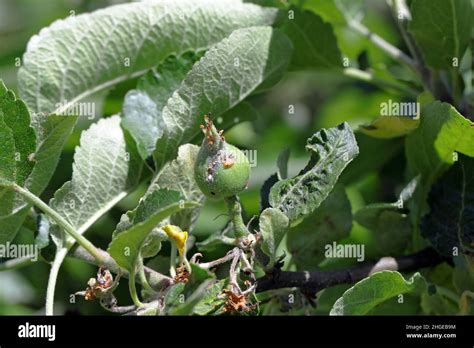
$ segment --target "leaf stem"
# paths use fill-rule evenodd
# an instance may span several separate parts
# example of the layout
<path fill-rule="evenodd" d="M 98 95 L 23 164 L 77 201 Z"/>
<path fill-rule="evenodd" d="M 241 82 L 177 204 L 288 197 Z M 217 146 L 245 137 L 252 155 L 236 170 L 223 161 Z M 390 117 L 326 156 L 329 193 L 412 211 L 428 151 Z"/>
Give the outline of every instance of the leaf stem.
<path fill-rule="evenodd" d="M 385 88 L 391 88 L 399 91 L 414 98 L 418 96 L 419 92 L 416 90 L 402 83 L 395 80 L 389 80 L 376 76 L 369 72 L 354 68 L 347 68 L 342 70 L 345 76 L 376 85 Z"/>
<path fill-rule="evenodd" d="M 60 267 L 66 256 L 68 252 L 68 248 L 64 247 L 57 250 L 55 256 L 54 261 L 53 261 L 49 275 L 46 294 L 45 314 L 48 316 L 52 316 L 54 313 L 54 303 L 55 289 L 58 275 Z"/>
<path fill-rule="evenodd" d="M 139 279 L 142 285 L 145 289 L 147 291 L 153 294 L 154 293 L 156 292 L 149 284 L 145 274 L 145 270 L 142 257 L 140 256 L 138 260 L 139 275 Z"/>
<path fill-rule="evenodd" d="M 239 238 L 247 236 L 249 232 L 243 220 L 242 215 L 242 208 L 238 198 L 236 195 L 224 198 L 228 208 L 229 215 L 233 224 L 235 236 Z"/>
<path fill-rule="evenodd" d="M 176 259 L 177 249 L 175 243 L 171 242 L 170 264 L 170 274 L 172 278 L 176 277 Z"/>
<path fill-rule="evenodd" d="M 104 260 L 98 249 L 86 238 L 82 235 L 77 232 L 74 227 L 67 222 L 62 216 L 49 206 L 45 203 L 38 197 L 26 189 L 25 189 L 15 184 L 13 187 L 16 192 L 20 194 L 28 201 L 32 204 L 40 209 L 52 219 L 67 233 L 95 257 L 99 264 L 102 264 Z"/>
<path fill-rule="evenodd" d="M 139 299 L 137 293 L 136 286 L 135 282 L 136 270 L 133 266 L 129 274 L 129 291 L 133 302 L 137 307 L 141 307 L 144 305 L 143 304 Z"/>
<path fill-rule="evenodd" d="M 348 24 L 350 28 L 351 28 L 363 36 L 364 36 L 374 44 L 394 59 L 399 61 L 409 66 L 412 70 L 417 71 L 416 64 L 414 60 L 399 49 L 388 42 L 376 34 L 372 32 L 365 26 L 359 22 L 354 20 L 348 20 Z"/>

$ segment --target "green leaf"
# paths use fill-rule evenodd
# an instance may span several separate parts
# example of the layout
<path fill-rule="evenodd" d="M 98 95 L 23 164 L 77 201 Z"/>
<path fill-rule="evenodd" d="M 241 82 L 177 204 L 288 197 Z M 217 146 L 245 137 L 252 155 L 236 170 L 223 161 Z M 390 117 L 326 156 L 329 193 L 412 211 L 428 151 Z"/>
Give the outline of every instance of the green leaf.
<path fill-rule="evenodd" d="M 276 253 L 279 245 L 288 230 L 289 225 L 289 221 L 286 215 L 279 210 L 274 208 L 267 208 L 261 213 L 259 222 L 260 232 L 263 238 L 261 248 L 264 253 L 270 257 L 269 262 L 267 266 L 269 269 L 273 268 L 274 263 L 277 256 Z"/>
<path fill-rule="evenodd" d="M 415 225 L 417 227 L 419 218 L 427 211 L 426 198 L 430 188 L 436 179 L 454 163 L 458 152 L 474 158 L 474 128 L 473 123 L 458 113 L 456 109 L 449 104 L 437 101 L 428 104 L 422 108 L 420 126 L 405 138 L 405 152 L 407 160 L 408 173 L 412 177 L 421 174 L 420 188 L 416 193 L 417 199 L 413 201 L 414 205 L 409 208 L 413 209 L 415 220 Z"/>
<path fill-rule="evenodd" d="M 284 212 L 289 218 L 291 222 L 303 217 L 313 212 L 326 198 L 333 188 L 343 170 L 358 154 L 358 148 L 354 135 L 347 122 L 336 127 L 328 129 L 323 129 L 313 135 L 307 142 L 306 149 L 311 152 L 311 158 L 308 164 L 299 175 L 293 178 L 277 182 L 272 188 L 270 194 L 270 202 L 272 207 L 277 208 Z"/>
<path fill-rule="evenodd" d="M 344 293 L 336 302 L 330 312 L 330 315 L 364 315 L 379 304 L 392 297 L 402 294 L 413 292 L 423 291 L 426 287 L 425 279 L 419 273 L 415 273 L 409 280 L 405 280 L 403 276 L 399 273 L 394 271 L 380 271 L 360 281 Z"/>
<path fill-rule="evenodd" d="M 300 12 L 296 9 L 292 9 L 294 16 L 287 19 L 282 28 L 284 32 L 292 41 L 294 48 L 294 52 L 291 64 L 291 68 L 296 70 L 309 69 L 342 68 L 342 60 L 341 53 L 337 45 L 337 40 L 332 28 L 331 24 L 325 22 L 317 15 L 309 11 Z"/>
<path fill-rule="evenodd" d="M 369 125 L 364 125 L 360 126 L 361 132 L 376 138 L 388 139 L 403 136 L 411 132 L 418 127 L 419 123 L 419 119 L 413 119 L 409 117 L 403 116 L 381 116 L 376 119 Z"/>
<path fill-rule="evenodd" d="M 127 195 L 129 189 L 136 185 L 141 173 L 141 166 L 134 166 L 131 159 L 133 155 L 129 153 L 125 137 L 120 126 L 120 117 L 115 116 L 99 121 L 81 134 L 80 147 L 76 148 L 74 159 L 72 179 L 57 190 L 53 198 L 50 202 L 50 206 L 61 215 L 82 235 L 95 221 Z M 57 229 L 54 234 L 56 243 L 74 244 L 74 240 L 69 235 L 65 235 L 65 240 L 59 236 Z"/>
<path fill-rule="evenodd" d="M 289 148 L 286 148 L 286 149 L 280 152 L 277 159 L 277 172 L 278 180 L 284 180 L 288 178 L 288 164 L 290 153 L 290 152 Z"/>
<path fill-rule="evenodd" d="M 403 252 L 407 246 L 411 236 L 412 230 L 410 221 L 408 215 L 401 211 L 406 203 L 413 195 L 420 178 L 416 177 L 407 184 L 400 194 L 397 202 L 389 203 L 378 203 L 370 204 L 358 210 L 354 216 L 354 218 L 359 224 L 375 233 L 375 240 L 377 247 L 377 252 L 382 255 L 390 254 L 394 256 Z"/>
<path fill-rule="evenodd" d="M 55 22 L 30 40 L 23 60 L 24 64 L 19 72 L 19 85 L 22 97 L 34 112 L 54 113 L 58 109 L 58 103 L 72 103 L 127 79 L 142 74 L 172 54 L 179 55 L 188 51 L 202 51 L 217 43 L 239 28 L 272 24 L 277 13 L 276 9 L 265 8 L 235 0 L 222 0 L 217 2 L 210 0 L 185 0 L 177 2 L 169 0 L 164 1 L 142 2 L 116 5 L 87 14 L 73 16 Z"/>
<path fill-rule="evenodd" d="M 34 131 L 30 126 L 30 114 L 24 102 L 16 98 L 14 93 L 6 87 L 0 79 L 0 139 L 2 139 L 0 146 L 0 186 L 8 186 L 14 183 L 24 187 L 25 182 L 32 170 L 34 164 L 30 156 L 34 154 L 36 143 L 36 136 Z M 18 196 L 16 200 L 14 192 L 10 187 L 0 187 L 0 217 L 5 217 L 13 213 L 26 204 Z"/>
<path fill-rule="evenodd" d="M 447 171 L 433 186 L 429 194 L 428 201 L 430 212 L 424 218 L 421 225 L 422 235 L 430 240 L 431 243 L 440 254 L 450 257 L 463 254 L 467 255 L 474 252 L 474 159 L 460 155 L 458 162 Z"/>
<path fill-rule="evenodd" d="M 305 269 L 307 270 L 316 269 L 321 262 L 325 259 L 325 248 L 327 244 L 340 241 L 349 235 L 352 225 L 352 221 L 351 206 L 343 187 L 337 184 L 334 189 L 324 201 L 319 208 L 309 215 L 298 225 L 290 228 L 287 237 L 287 246 L 298 269 Z"/>
<path fill-rule="evenodd" d="M 147 194 L 160 189 L 167 189 L 180 192 L 182 196 L 185 200 L 197 202 L 201 206 L 204 204 L 205 198 L 195 181 L 194 176 L 194 164 L 199 150 L 198 146 L 190 144 L 180 145 L 176 159 L 166 165 L 154 179 L 149 188 Z M 175 214 L 170 217 L 170 223 L 179 226 L 185 231 L 191 231 L 199 215 L 200 207 L 192 209 L 183 210 Z"/>
<path fill-rule="evenodd" d="M 212 288 L 216 281 L 214 273 L 202 268 L 197 265 L 192 263 L 191 266 L 192 271 L 189 279 L 184 288 L 182 293 L 186 299 L 184 303 L 178 305 L 170 309 L 169 314 L 174 315 L 191 315 L 198 304 L 205 299 L 206 296 Z"/>
<path fill-rule="evenodd" d="M 141 156 L 144 160 L 155 151 L 156 140 L 161 137 L 163 133 L 163 129 L 162 110 L 176 89 L 177 90 L 189 71 L 190 71 L 195 61 L 194 57 L 183 56 L 178 58 L 174 57 L 170 57 L 157 67 L 153 69 L 140 79 L 136 89 L 128 92 L 125 98 L 123 106 L 123 126 L 131 133 L 137 144 Z"/>
<path fill-rule="evenodd" d="M 18 185 L 23 186 L 27 178 L 31 172 L 34 164 L 30 159 L 30 155 L 34 154 L 36 143 L 36 136 L 34 130 L 30 126 L 30 117 L 29 112 L 25 104 L 22 100 L 17 99 L 15 95 L 12 91 L 7 89 L 2 80 L 0 80 L 0 114 L 3 124 L 1 128 L 3 132 L 10 130 L 14 145 L 15 153 L 11 158 L 14 162 L 15 181 Z M 10 142 L 8 134 L 4 133 L 2 139 L 6 139 L 6 146 Z M 1 172 L 0 179 L 4 176 Z M 2 150 L 3 157 L 5 155 Z M 2 163 L 2 166 L 6 164 Z"/>
<path fill-rule="evenodd" d="M 126 230 L 115 234 L 107 250 L 115 260 L 118 265 L 130 271 L 134 268 L 140 254 L 142 246 L 150 232 L 164 219 L 182 209 L 192 208 L 198 205 L 194 202 L 184 201 L 179 192 L 163 189 L 154 192 L 146 198 L 142 205 L 138 207 L 136 214 L 137 217 L 147 217 L 143 222 L 140 218 L 139 222 L 133 225 Z"/>
<path fill-rule="evenodd" d="M 412 19 L 409 25 L 409 30 L 420 47 L 426 62 L 430 66 L 437 69 L 453 69 L 453 58 L 457 58 L 460 65 L 461 59 L 469 44 L 473 19 L 472 10 L 472 3 L 468 0 L 413 0 L 411 3 L 411 9 Z"/>
<path fill-rule="evenodd" d="M 279 31 L 268 27 L 254 27 L 236 30 L 228 37 L 210 49 L 199 62 L 195 64 L 180 87 L 168 101 L 161 114 L 164 127 L 164 134 L 158 140 L 154 155 L 157 167 L 161 168 L 166 161 L 175 156 L 178 146 L 191 140 L 199 131 L 198 123 L 202 121 L 203 115 L 210 112 L 216 117 L 238 104 L 264 82 L 272 81 L 280 78 L 285 71 L 290 59 L 292 48 L 291 43 L 286 36 Z"/>
<path fill-rule="evenodd" d="M 203 316 L 204 315 L 208 315 L 213 312 L 214 312 L 220 307 L 224 304 L 225 300 L 219 296 L 224 289 L 227 283 L 227 279 L 223 279 L 215 283 L 210 288 L 206 289 L 205 293 L 203 297 L 197 304 L 194 308 L 193 311 L 194 314 Z"/>

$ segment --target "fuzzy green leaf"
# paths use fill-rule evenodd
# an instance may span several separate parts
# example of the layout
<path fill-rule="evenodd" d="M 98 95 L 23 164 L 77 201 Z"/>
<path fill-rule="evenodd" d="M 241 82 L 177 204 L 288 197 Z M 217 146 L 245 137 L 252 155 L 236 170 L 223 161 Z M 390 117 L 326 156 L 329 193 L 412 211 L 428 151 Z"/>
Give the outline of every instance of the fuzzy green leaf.
<path fill-rule="evenodd" d="M 54 197 L 50 202 L 50 206 L 67 220 L 79 233 L 83 233 L 101 216 L 127 195 L 128 190 L 136 184 L 140 176 L 141 166 L 136 166 L 132 160 L 133 156 L 131 153 L 120 125 L 121 120 L 116 116 L 101 120 L 82 133 L 80 145 L 75 151 L 72 180 L 66 183 L 55 193 Z M 65 242 L 58 235 L 56 230 L 56 244 Z M 70 244 L 74 241 L 70 236 L 66 235 L 66 244 Z"/>
<path fill-rule="evenodd" d="M 271 269 L 273 267 L 276 257 L 277 257 L 276 252 L 279 245 L 288 230 L 289 225 L 289 221 L 286 215 L 279 210 L 274 208 L 266 208 L 260 216 L 259 228 L 263 238 L 261 249 L 266 255 L 270 257 L 269 264 L 266 266 Z"/>
<path fill-rule="evenodd" d="M 308 164 L 298 176 L 285 180 L 277 182 L 272 188 L 270 194 L 270 203 L 272 207 L 277 208 L 284 212 L 289 218 L 291 222 L 310 214 L 324 201 L 333 188 L 343 170 L 358 154 L 358 147 L 353 133 L 347 122 L 336 127 L 328 129 L 323 129 L 313 135 L 307 142 L 306 149 L 311 152 L 311 158 Z"/>
<path fill-rule="evenodd" d="M 147 218 L 131 226 L 126 230 L 115 234 L 108 248 L 108 251 L 118 264 L 120 266 L 130 271 L 134 268 L 138 259 L 143 244 L 151 231 L 164 219 L 182 209 L 192 208 L 197 206 L 198 204 L 194 202 L 184 201 L 179 192 L 163 189 L 154 192 L 146 198 L 142 205 L 137 209 L 136 216 L 142 216 Z M 164 235 L 163 239 L 167 238 Z"/>
<path fill-rule="evenodd" d="M 22 100 L 17 99 L 12 91 L 7 89 L 0 79 L 0 139 L 2 139 L 0 146 L 0 185 L 8 186 L 14 183 L 24 187 L 26 181 L 32 170 L 34 163 L 31 157 L 34 153 L 36 144 L 36 136 L 34 130 L 30 126 L 30 115 L 26 106 Z M 0 217 L 5 217 L 16 212 L 25 204 L 19 197 L 15 197 L 14 192 L 8 187 L 4 187 L 0 189 Z"/>
<path fill-rule="evenodd" d="M 130 131 L 137 144 L 141 157 L 145 159 L 152 154 L 155 149 L 157 139 L 162 136 L 164 127 L 162 117 L 162 110 L 173 93 L 180 85 L 194 64 L 194 59 L 187 57 L 170 57 L 157 67 L 152 70 L 139 80 L 137 88 L 128 92 L 125 98 L 123 108 L 123 127 Z"/>
<path fill-rule="evenodd" d="M 164 126 L 164 133 L 158 140 L 154 155 L 158 169 L 168 160 L 174 157 L 179 145 L 190 141 L 199 131 L 198 125 L 202 120 L 203 115 L 211 112 L 216 118 L 239 103 L 263 83 L 279 79 L 286 69 L 290 59 L 292 48 L 291 43 L 286 36 L 279 31 L 268 27 L 253 27 L 234 31 L 228 38 L 223 40 L 208 51 L 199 62 L 195 64 L 180 87 L 168 101 L 161 114 Z"/>

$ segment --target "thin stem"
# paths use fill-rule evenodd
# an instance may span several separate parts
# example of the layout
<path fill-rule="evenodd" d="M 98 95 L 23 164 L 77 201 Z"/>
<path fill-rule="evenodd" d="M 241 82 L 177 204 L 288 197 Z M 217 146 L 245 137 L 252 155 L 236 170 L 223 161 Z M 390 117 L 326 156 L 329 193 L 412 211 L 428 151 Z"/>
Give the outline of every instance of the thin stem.
<path fill-rule="evenodd" d="M 399 61 L 405 64 L 411 68 L 416 71 L 416 64 L 411 57 L 407 55 L 399 49 L 386 41 L 382 38 L 376 34 L 371 32 L 369 29 L 359 22 L 354 20 L 348 20 L 349 27 L 353 29 L 360 34 L 364 36 L 374 44 L 394 59 Z"/>
<path fill-rule="evenodd" d="M 45 314 L 49 316 L 54 315 L 54 305 L 55 289 L 58 275 L 60 267 L 66 256 L 68 252 L 68 248 L 63 247 L 63 248 L 57 250 L 55 256 L 54 261 L 53 261 L 49 275 L 47 287 L 46 296 Z"/>
<path fill-rule="evenodd" d="M 144 266 L 143 269 L 148 282 L 152 288 L 163 288 L 173 283 L 173 279 L 154 270 L 148 267 Z M 99 249 L 105 261 L 101 264 L 112 272 L 116 274 L 120 271 L 123 277 L 129 278 L 129 273 L 125 270 L 121 270 L 113 258 L 105 251 Z M 80 246 L 71 252 L 73 257 L 97 266 L 99 266 L 96 259 L 86 250 Z M 141 282 L 141 278 L 137 279 Z"/>
<path fill-rule="evenodd" d="M 22 268 L 32 264 L 32 263 L 37 256 L 27 256 L 25 257 L 8 260 L 2 263 L 0 263 L 0 273 L 1 271 L 5 271 L 12 270 Z"/>
<path fill-rule="evenodd" d="M 419 73 L 421 82 L 426 90 L 428 91 L 432 90 L 430 72 L 424 64 L 423 59 L 412 38 L 406 30 L 407 24 L 411 19 L 411 14 L 405 0 L 390 0 L 389 3 L 392 9 L 393 17 L 396 22 L 403 39 L 405 42 L 411 54 L 414 59 L 417 71 Z"/>
<path fill-rule="evenodd" d="M 38 197 L 29 191 L 15 184 L 13 187 L 15 191 L 22 195 L 29 202 L 40 209 L 56 222 L 59 226 L 73 238 L 77 241 L 76 242 L 82 246 L 92 254 L 97 260 L 100 265 L 103 261 L 103 259 L 97 248 L 86 238 L 82 235 L 77 232 L 74 227 L 67 222 L 63 217 L 45 203 Z"/>
<path fill-rule="evenodd" d="M 229 215 L 233 224 L 235 235 L 238 239 L 239 238 L 247 236 L 249 232 L 243 220 L 242 215 L 242 208 L 237 196 L 236 195 L 225 198 L 228 209 Z"/>
<path fill-rule="evenodd" d="M 176 276 L 176 257 L 177 249 L 174 243 L 172 241 L 171 245 L 170 262 L 170 273 L 171 277 L 175 278 Z"/>
<path fill-rule="evenodd" d="M 145 270 L 142 257 L 140 256 L 138 260 L 139 278 L 140 282 L 147 292 L 154 293 L 156 292 L 150 285 L 146 277 Z"/>
<path fill-rule="evenodd" d="M 142 307 L 143 305 L 143 303 L 139 300 L 136 288 L 135 279 L 136 271 L 134 267 L 132 267 L 132 268 L 129 275 L 129 290 L 133 303 L 138 307 Z"/>
<path fill-rule="evenodd" d="M 406 85 L 395 80 L 389 80 L 376 76 L 369 72 L 354 68 L 347 68 L 342 70 L 345 76 L 376 85 L 385 88 L 391 88 L 399 91 L 414 98 L 418 96 L 419 92 L 416 90 Z"/>

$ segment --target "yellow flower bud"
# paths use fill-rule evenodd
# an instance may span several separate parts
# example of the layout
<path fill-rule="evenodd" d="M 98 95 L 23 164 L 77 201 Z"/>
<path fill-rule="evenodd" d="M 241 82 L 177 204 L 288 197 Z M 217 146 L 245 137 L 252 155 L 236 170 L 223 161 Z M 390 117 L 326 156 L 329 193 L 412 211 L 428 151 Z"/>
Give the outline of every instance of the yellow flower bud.
<path fill-rule="evenodd" d="M 186 243 L 188 235 L 188 232 L 184 231 L 182 231 L 180 227 L 173 225 L 166 225 L 162 227 L 162 229 L 167 235 L 170 239 L 174 241 L 178 250 L 179 254 L 181 257 L 185 254 L 186 248 Z"/>

